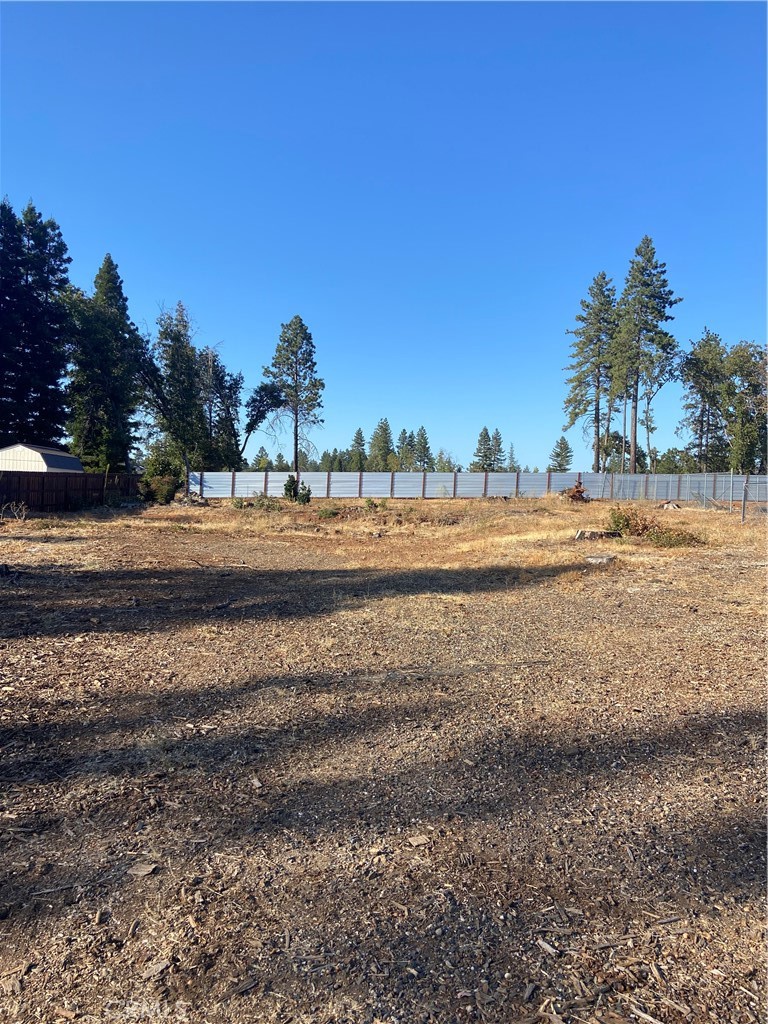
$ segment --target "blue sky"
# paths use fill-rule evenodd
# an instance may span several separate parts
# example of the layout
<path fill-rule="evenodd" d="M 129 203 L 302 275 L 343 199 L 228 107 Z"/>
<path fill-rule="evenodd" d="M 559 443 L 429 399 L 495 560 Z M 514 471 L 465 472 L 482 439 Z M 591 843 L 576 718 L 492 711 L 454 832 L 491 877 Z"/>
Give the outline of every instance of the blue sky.
<path fill-rule="evenodd" d="M 1 8 L 2 189 L 18 211 L 30 200 L 60 224 L 72 258 L 71 279 L 88 289 L 106 251 L 119 265 L 134 321 L 151 329 L 161 307 L 184 301 L 197 327 L 197 344 L 221 344 L 222 359 L 255 387 L 274 351 L 281 324 L 299 313 L 314 334 L 319 372 L 325 379 L 325 427 L 312 435 L 318 449 L 346 446 L 359 425 L 368 437 L 379 418 L 387 416 L 394 431 L 425 425 L 432 443 L 468 463 L 482 426 L 498 427 L 522 463 L 544 467 L 562 428 L 569 330 L 594 274 L 604 269 L 620 288 L 640 237 L 650 234 L 680 303 L 671 330 L 684 346 L 707 326 L 730 344 L 741 339 L 765 342 L 766 216 L 766 7 L 759 3 L 13 3 Z M 657 447 L 678 446 L 679 390 L 670 386 L 657 399 Z M 574 468 L 589 469 L 590 459 L 578 425 L 567 434 L 576 454 Z"/>

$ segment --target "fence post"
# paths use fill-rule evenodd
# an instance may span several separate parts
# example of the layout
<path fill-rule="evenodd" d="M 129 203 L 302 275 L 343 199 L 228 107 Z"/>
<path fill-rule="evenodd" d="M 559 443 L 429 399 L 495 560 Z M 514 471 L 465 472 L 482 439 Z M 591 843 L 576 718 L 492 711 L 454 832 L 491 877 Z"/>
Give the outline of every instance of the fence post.
<path fill-rule="evenodd" d="M 744 483 L 742 501 L 742 506 L 741 521 L 744 525 L 746 518 L 746 511 L 748 492 L 749 475 L 748 472 L 745 476 Z"/>
<path fill-rule="evenodd" d="M 231 483 L 231 498 L 234 499 L 236 491 L 236 472 L 232 470 Z"/>
<path fill-rule="evenodd" d="M 358 491 L 358 498 L 360 499 L 362 498 L 363 482 L 363 472 L 359 470 Z"/>
<path fill-rule="evenodd" d="M 644 499 L 647 500 L 648 498 L 648 486 L 649 476 L 646 472 L 645 476 L 644 487 Z"/>
<path fill-rule="evenodd" d="M 424 500 L 426 496 L 426 490 L 427 474 L 425 470 L 422 475 L 422 483 L 421 496 Z"/>
<path fill-rule="evenodd" d="M 393 471 L 391 472 L 390 489 L 390 498 L 394 500 L 395 492 L 395 472 Z"/>
<path fill-rule="evenodd" d="M 613 500 L 614 488 L 614 475 L 612 472 L 610 475 L 609 500 Z"/>
<path fill-rule="evenodd" d="M 551 472 L 547 470 L 546 489 L 546 494 L 549 495 L 551 488 Z"/>
<path fill-rule="evenodd" d="M 327 471 L 326 490 L 326 498 L 330 500 L 331 492 L 331 483 L 332 479 L 331 474 L 331 470 Z"/>
<path fill-rule="evenodd" d="M 204 497 L 204 472 L 202 469 L 199 474 L 199 478 L 200 498 L 203 499 Z M 189 478 L 187 475 L 187 495 L 189 492 Z"/>
<path fill-rule="evenodd" d="M 454 499 L 457 497 L 457 491 L 458 473 L 454 470 L 453 477 L 453 493 L 452 495 Z"/>
<path fill-rule="evenodd" d="M 713 477 L 712 496 L 713 500 L 717 500 L 717 495 L 716 491 L 717 485 L 717 478 L 718 474 L 713 472 Z"/>
<path fill-rule="evenodd" d="M 486 470 L 484 473 L 484 478 L 482 498 L 487 498 L 488 482 L 488 473 Z"/>
<path fill-rule="evenodd" d="M 519 498 L 519 486 L 520 472 L 518 471 L 516 472 L 515 487 L 515 498 Z"/>
<path fill-rule="evenodd" d="M 681 497 L 681 488 L 682 474 L 678 474 L 678 479 L 677 494 L 676 499 L 679 501 Z"/>
<path fill-rule="evenodd" d="M 729 510 L 732 514 L 733 508 L 733 469 L 730 472 L 730 491 Z"/>

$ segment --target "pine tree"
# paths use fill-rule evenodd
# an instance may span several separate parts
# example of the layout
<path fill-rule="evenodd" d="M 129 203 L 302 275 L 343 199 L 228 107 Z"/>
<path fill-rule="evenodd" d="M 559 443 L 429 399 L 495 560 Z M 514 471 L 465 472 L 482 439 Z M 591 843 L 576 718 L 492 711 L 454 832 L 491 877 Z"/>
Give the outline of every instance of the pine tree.
<path fill-rule="evenodd" d="M 278 452 L 274 461 L 274 470 L 277 472 L 286 472 L 290 471 L 291 467 L 281 452 Z"/>
<path fill-rule="evenodd" d="M 601 429 L 604 421 L 609 425 L 612 411 L 608 399 L 610 392 L 611 351 L 617 330 L 616 292 L 605 272 L 600 272 L 589 287 L 589 298 L 581 300 L 581 313 L 576 316 L 579 327 L 569 332 L 575 339 L 571 346 L 571 363 L 567 368 L 571 375 L 566 382 L 570 387 L 563 406 L 568 418 L 563 429 L 568 430 L 579 420 L 585 419 L 585 430 L 591 426 L 593 453 L 593 471 L 600 472 Z"/>
<path fill-rule="evenodd" d="M 682 299 L 674 298 L 666 277 L 666 265 L 658 261 L 652 239 L 646 235 L 639 244 L 631 261 L 623 293 L 618 305 L 619 326 L 611 354 L 614 394 L 619 386 L 627 398 L 630 410 L 629 455 L 629 473 L 637 472 L 637 436 L 640 402 L 644 402 L 646 410 L 646 427 L 650 433 L 650 405 L 661 386 L 673 377 L 677 347 L 674 339 L 661 325 L 673 319 L 668 311 Z"/>
<path fill-rule="evenodd" d="M 507 472 L 514 473 L 520 472 L 520 465 L 517 460 L 513 444 L 510 444 L 507 457 Z"/>
<path fill-rule="evenodd" d="M 204 464 L 207 451 L 205 416 L 201 394 L 198 353 L 192 344 L 190 320 L 183 304 L 179 301 L 174 312 L 163 311 L 158 319 L 158 336 L 153 359 L 146 362 L 143 371 L 147 401 L 155 416 L 158 428 L 167 435 L 176 447 L 187 476 L 195 461 L 196 467 L 207 468 Z"/>
<path fill-rule="evenodd" d="M 0 409 L 4 417 L 0 426 L 0 442 L 22 442 L 41 445 L 56 443 L 61 439 L 66 418 L 65 396 L 61 385 L 66 366 L 69 343 L 70 322 L 64 295 L 68 285 L 67 266 L 71 262 L 58 225 L 51 219 L 45 221 L 30 202 L 19 219 L 5 200 L 0 214 L 0 230 L 2 234 L 1 290 L 0 339 Z"/>
<path fill-rule="evenodd" d="M 397 443 L 396 452 L 398 460 L 398 468 L 402 471 L 412 471 L 415 467 L 415 436 L 412 444 L 411 439 L 412 436 L 404 428 L 399 434 Z"/>
<path fill-rule="evenodd" d="M 493 457 L 491 439 L 488 429 L 484 426 L 481 431 L 479 436 L 477 446 L 474 455 L 474 461 L 471 466 L 471 470 L 476 472 L 483 471 L 489 471 L 492 467 L 492 459 Z"/>
<path fill-rule="evenodd" d="M 725 470 L 729 465 L 728 444 L 722 407 L 723 390 L 726 383 L 726 363 L 727 351 L 720 338 L 705 328 L 702 338 L 693 344 L 689 353 L 683 358 L 681 366 L 681 378 L 685 392 L 683 407 L 686 413 L 681 425 L 693 437 L 687 449 L 695 460 L 696 472 L 708 472 Z"/>
<path fill-rule="evenodd" d="M 440 473 L 453 472 L 461 472 L 461 467 L 454 459 L 451 453 L 441 448 L 435 457 L 435 471 Z"/>
<path fill-rule="evenodd" d="M 362 429 L 358 427 L 353 437 L 349 452 L 349 461 L 348 470 L 354 472 L 362 472 L 366 469 L 367 461 L 366 444 L 364 435 Z"/>
<path fill-rule="evenodd" d="M 417 431 L 415 437 L 415 444 L 413 450 L 414 465 L 417 470 L 424 471 L 434 471 L 434 459 L 432 454 L 426 429 L 421 425 Z"/>
<path fill-rule="evenodd" d="M 298 471 L 300 442 L 306 440 L 306 430 L 323 422 L 318 412 L 322 407 L 322 392 L 325 386 L 324 381 L 316 375 L 315 348 L 311 334 L 299 316 L 295 316 L 286 324 L 281 325 L 281 334 L 271 366 L 263 368 L 266 378 L 280 388 L 282 395 L 281 410 L 291 421 L 293 437 L 293 470 Z"/>
<path fill-rule="evenodd" d="M 241 442 L 239 432 L 239 421 L 242 389 L 244 381 L 242 373 L 229 373 L 218 354 L 212 347 L 205 347 L 198 355 L 200 390 L 205 422 L 205 464 L 221 470 L 238 470 L 242 464 L 242 452 L 246 444 Z"/>
<path fill-rule="evenodd" d="M 562 435 L 555 445 L 550 455 L 550 462 L 548 470 L 555 472 L 568 472 L 571 468 L 573 457 L 573 450 L 565 437 Z"/>
<path fill-rule="evenodd" d="M 258 472 L 271 471 L 274 467 L 268 453 L 264 446 L 260 446 L 250 466 L 251 471 Z"/>
<path fill-rule="evenodd" d="M 378 423 L 371 437 L 368 458 L 366 468 L 369 472 L 375 472 L 390 471 L 392 464 L 389 456 L 395 456 L 391 429 L 387 419 L 383 418 Z"/>
<path fill-rule="evenodd" d="M 72 328 L 72 344 L 68 391 L 70 410 L 68 432 L 72 439 L 71 447 L 86 468 L 103 472 L 109 467 L 116 471 L 130 470 L 131 452 L 136 440 L 136 412 L 141 399 L 139 380 L 141 362 L 145 355 L 144 343 L 130 318 L 122 281 L 111 255 L 107 254 L 94 281 L 94 295 L 90 298 L 72 288 L 67 296 Z"/>
<path fill-rule="evenodd" d="M 498 472 L 504 470 L 504 452 L 502 436 L 498 428 L 496 428 L 490 438 L 490 447 L 491 471 Z"/>

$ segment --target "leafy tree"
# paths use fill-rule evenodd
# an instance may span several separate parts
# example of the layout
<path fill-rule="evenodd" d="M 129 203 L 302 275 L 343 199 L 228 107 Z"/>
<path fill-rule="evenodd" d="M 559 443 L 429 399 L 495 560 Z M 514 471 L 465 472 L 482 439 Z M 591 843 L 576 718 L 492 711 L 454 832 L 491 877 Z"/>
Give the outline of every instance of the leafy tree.
<path fill-rule="evenodd" d="M 693 344 L 689 353 L 683 358 L 681 366 L 681 378 L 685 392 L 683 407 L 686 414 L 679 430 L 686 429 L 693 437 L 688 448 L 700 473 L 727 469 L 729 463 L 728 448 L 722 405 L 723 393 L 726 382 L 726 363 L 727 351 L 720 338 L 705 328 L 702 338 Z"/>
<path fill-rule="evenodd" d="M 657 457 L 655 464 L 655 472 L 661 474 L 674 474 L 695 473 L 699 471 L 698 463 L 694 456 L 688 451 L 680 449 L 670 448 Z"/>
<path fill-rule="evenodd" d="M 426 429 L 421 425 L 417 431 L 415 437 L 415 443 L 413 449 L 413 457 L 415 468 L 421 471 L 434 471 L 434 458 L 432 454 Z"/>
<path fill-rule="evenodd" d="M 487 471 L 491 470 L 493 461 L 493 455 L 491 439 L 488 429 L 484 426 L 481 431 L 479 436 L 477 446 L 474 455 L 474 461 L 471 466 L 471 471 Z"/>
<path fill-rule="evenodd" d="M 725 430 L 730 447 L 730 466 L 736 473 L 764 473 L 766 469 L 766 447 L 768 443 L 768 431 L 766 427 L 766 377 L 768 369 L 765 349 L 753 343 L 742 341 L 731 348 L 725 360 L 726 377 L 723 389 L 723 413 L 725 421 Z"/>
<path fill-rule="evenodd" d="M 504 453 L 502 435 L 497 427 L 491 436 L 490 441 L 491 471 L 496 472 L 504 470 Z"/>
<path fill-rule="evenodd" d="M 353 472 L 361 472 L 365 470 L 367 465 L 367 458 L 365 437 L 361 428 L 359 428 L 355 431 L 349 451 L 349 459 L 347 469 Z"/>
<path fill-rule="evenodd" d="M 573 450 L 565 437 L 562 435 L 555 445 L 550 455 L 550 463 L 548 469 L 554 472 L 566 472 L 570 471 L 573 459 Z"/>
<path fill-rule="evenodd" d="M 107 253 L 95 278 L 93 295 L 89 298 L 77 289 L 69 289 L 68 300 L 71 324 L 71 349 L 68 394 L 70 409 L 68 432 L 72 440 L 70 447 L 87 469 L 104 471 L 109 467 L 116 471 L 130 470 L 131 452 L 136 442 L 137 410 L 141 401 L 140 374 L 141 364 L 146 355 L 144 342 L 128 314 L 128 306 L 118 268 L 111 256 Z"/>
<path fill-rule="evenodd" d="M 435 457 L 435 471 L 440 473 L 447 472 L 461 472 L 461 467 L 454 459 L 451 453 L 446 451 L 441 447 Z"/>
<path fill-rule="evenodd" d="M 322 392 L 325 386 L 324 381 L 316 374 L 315 347 L 311 334 L 299 316 L 295 316 L 286 324 L 281 325 L 281 334 L 271 365 L 264 368 L 266 379 L 279 387 L 282 397 L 280 411 L 291 420 L 293 436 L 293 471 L 298 470 L 300 442 L 306 440 L 306 430 L 323 422 L 317 411 L 322 408 Z"/>
<path fill-rule="evenodd" d="M 653 399 L 663 384 L 674 377 L 677 348 L 675 340 L 661 325 L 673 319 L 668 310 L 682 299 L 674 298 L 666 277 L 666 265 L 658 261 L 652 239 L 646 235 L 639 244 L 631 261 L 623 293 L 618 305 L 619 326 L 610 356 L 613 378 L 613 394 L 625 394 L 630 408 L 629 457 L 629 473 L 637 472 L 637 435 L 640 405 L 642 400 L 646 411 L 645 423 L 649 436 L 651 427 L 650 407 Z"/>
<path fill-rule="evenodd" d="M 397 458 L 394 451 L 392 432 L 387 419 L 383 418 L 378 423 L 371 437 L 366 469 L 371 472 L 391 471 L 392 465 L 391 457 Z"/>
<path fill-rule="evenodd" d="M 589 298 L 581 300 L 581 313 L 575 317 L 580 327 L 568 332 L 574 336 L 571 348 L 571 364 L 566 368 L 572 375 L 566 380 L 569 390 L 564 404 L 567 420 L 563 429 L 568 430 L 579 420 L 585 420 L 585 435 L 588 431 L 592 434 L 593 457 L 593 471 L 598 472 L 600 467 L 601 430 L 604 422 L 610 423 L 612 408 L 609 399 L 610 394 L 611 352 L 615 339 L 617 327 L 616 291 L 606 273 L 599 272 L 589 287 Z"/>
<path fill-rule="evenodd" d="M 5 199 L 0 210 L 0 235 L 2 254 L 0 265 L 0 293 L 2 297 L 0 320 L 0 443 L 20 442 L 42 445 L 56 443 L 61 439 L 66 418 L 65 396 L 61 384 L 67 361 L 70 326 L 68 310 L 64 298 L 68 283 L 67 269 L 70 259 L 58 225 L 51 219 L 45 220 L 30 202 L 19 219 Z"/>
<path fill-rule="evenodd" d="M 510 444 L 507 457 L 507 468 L 508 472 L 515 473 L 520 472 L 520 465 L 516 458 L 514 446 Z"/>

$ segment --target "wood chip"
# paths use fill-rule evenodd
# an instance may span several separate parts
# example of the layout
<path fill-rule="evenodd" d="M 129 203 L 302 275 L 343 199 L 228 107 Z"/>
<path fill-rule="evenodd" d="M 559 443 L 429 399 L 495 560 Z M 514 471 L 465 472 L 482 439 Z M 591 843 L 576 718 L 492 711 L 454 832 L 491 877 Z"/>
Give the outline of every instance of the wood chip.
<path fill-rule="evenodd" d="M 156 863 L 148 862 L 137 862 L 127 869 L 127 874 L 136 877 L 145 877 L 154 873 L 158 866 Z"/>

